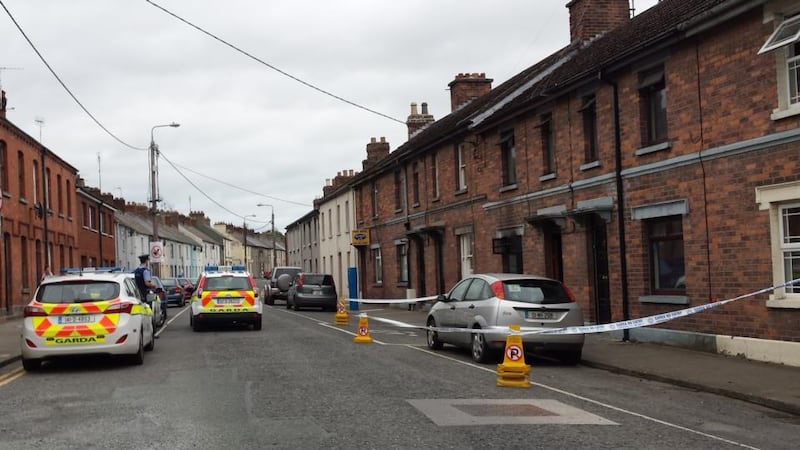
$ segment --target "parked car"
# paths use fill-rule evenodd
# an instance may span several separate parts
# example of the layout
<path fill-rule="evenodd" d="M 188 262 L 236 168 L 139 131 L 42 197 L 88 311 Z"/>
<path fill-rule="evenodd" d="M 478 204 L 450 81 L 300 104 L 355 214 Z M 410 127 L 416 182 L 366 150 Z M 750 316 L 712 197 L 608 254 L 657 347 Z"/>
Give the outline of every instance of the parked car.
<path fill-rule="evenodd" d="M 584 334 L 568 335 L 529 334 L 523 333 L 544 329 L 584 325 L 582 312 L 570 290 L 561 281 L 532 275 L 512 274 L 474 274 L 461 280 L 445 295 L 440 295 L 428 314 L 427 323 L 428 327 L 442 327 L 459 329 L 452 331 L 441 331 L 427 330 L 427 345 L 434 350 L 441 349 L 445 343 L 471 349 L 472 357 L 476 362 L 486 363 L 497 360 L 504 350 L 509 325 L 519 325 L 522 333 L 523 347 L 526 352 L 551 352 L 565 363 L 575 364 L 580 361 L 584 340 Z M 491 332 L 469 333 L 473 329 L 489 330 Z"/>
<path fill-rule="evenodd" d="M 299 308 L 314 307 L 320 307 L 324 310 L 333 311 L 337 310 L 337 302 L 338 297 L 333 277 L 329 274 L 315 273 L 306 273 L 300 272 L 296 276 L 287 293 L 286 308 L 298 310 Z"/>
<path fill-rule="evenodd" d="M 161 280 L 166 292 L 167 304 L 175 304 L 181 307 L 185 306 L 186 298 L 186 291 L 178 278 L 163 278 Z"/>
<path fill-rule="evenodd" d="M 184 290 L 184 297 L 186 301 L 190 300 L 193 294 L 194 290 L 194 283 L 190 279 L 183 277 L 177 277 L 179 283 L 183 286 Z"/>
<path fill-rule="evenodd" d="M 30 371 L 38 369 L 43 361 L 53 358 L 83 355 L 124 355 L 136 364 L 143 364 L 144 350 L 152 350 L 156 344 L 152 319 L 153 311 L 139 296 L 132 274 L 122 272 L 116 269 L 103 272 L 84 270 L 49 277 L 40 284 L 31 301 L 24 309 L 21 330 L 21 356 L 24 369 Z"/>
<path fill-rule="evenodd" d="M 286 301 L 287 299 L 288 289 L 298 273 L 302 272 L 302 268 L 291 266 L 278 266 L 272 269 L 268 288 L 266 294 L 265 304 L 273 305 L 276 299 Z"/>

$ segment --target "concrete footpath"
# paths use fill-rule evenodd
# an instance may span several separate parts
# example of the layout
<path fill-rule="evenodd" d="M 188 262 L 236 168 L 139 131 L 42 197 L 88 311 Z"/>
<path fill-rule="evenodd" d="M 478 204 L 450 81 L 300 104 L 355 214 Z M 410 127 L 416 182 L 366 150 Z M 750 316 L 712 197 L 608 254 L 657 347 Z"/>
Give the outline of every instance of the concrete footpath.
<path fill-rule="evenodd" d="M 581 364 L 592 367 L 632 376 L 663 382 L 734 398 L 800 416 L 800 368 L 753 361 L 740 358 L 656 344 L 625 342 L 602 333 L 587 335 Z M 20 358 L 20 335 L 21 319 L 0 319 L 0 367 L 17 362 Z M 389 307 L 378 311 L 369 312 L 368 315 L 395 320 L 418 326 L 425 325 L 426 312 Z M 357 311 L 352 311 L 350 319 L 351 324 L 357 323 Z M 374 320 L 370 327 L 387 327 Z"/>

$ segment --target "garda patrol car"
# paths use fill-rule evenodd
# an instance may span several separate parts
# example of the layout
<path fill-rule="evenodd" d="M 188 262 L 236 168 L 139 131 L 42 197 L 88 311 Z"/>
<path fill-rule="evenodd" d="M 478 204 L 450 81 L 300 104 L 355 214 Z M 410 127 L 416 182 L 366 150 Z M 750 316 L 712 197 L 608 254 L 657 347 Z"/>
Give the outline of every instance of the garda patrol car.
<path fill-rule="evenodd" d="M 132 276 L 115 267 L 94 269 L 64 269 L 61 275 L 46 278 L 37 289 L 32 300 L 24 309 L 24 317 L 21 336 L 21 352 L 23 367 L 30 371 L 39 368 L 43 360 L 60 357 L 95 354 L 108 355 L 127 355 L 134 364 L 143 364 L 143 350 L 153 350 L 155 343 L 152 308 L 141 298 Z"/>
<path fill-rule="evenodd" d="M 199 331 L 207 324 L 211 322 L 243 323 L 252 324 L 255 330 L 260 330 L 262 326 L 262 304 L 258 300 L 254 281 L 251 275 L 245 271 L 245 266 L 230 266 L 230 268 L 221 268 L 217 266 L 207 266 L 201 276 L 191 301 L 190 325 L 194 331 Z"/>

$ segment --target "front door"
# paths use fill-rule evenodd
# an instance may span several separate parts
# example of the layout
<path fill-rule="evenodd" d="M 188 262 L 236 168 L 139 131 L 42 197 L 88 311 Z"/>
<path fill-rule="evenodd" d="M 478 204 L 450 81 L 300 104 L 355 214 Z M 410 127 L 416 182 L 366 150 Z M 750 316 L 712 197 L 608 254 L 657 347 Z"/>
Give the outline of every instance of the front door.
<path fill-rule="evenodd" d="M 605 221 L 597 215 L 593 214 L 589 217 L 588 226 L 591 262 L 590 272 L 592 276 L 593 290 L 593 299 L 595 310 L 596 320 L 599 324 L 611 322 L 611 311 L 609 285 L 607 243 L 607 230 Z"/>

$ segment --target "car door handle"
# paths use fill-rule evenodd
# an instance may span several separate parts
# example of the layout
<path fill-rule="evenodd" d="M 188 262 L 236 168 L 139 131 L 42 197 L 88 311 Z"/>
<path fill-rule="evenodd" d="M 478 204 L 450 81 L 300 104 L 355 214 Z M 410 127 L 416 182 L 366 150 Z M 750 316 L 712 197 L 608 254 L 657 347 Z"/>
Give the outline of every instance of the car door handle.
<path fill-rule="evenodd" d="M 475 307 L 475 306 L 476 305 L 472 304 L 467 308 L 472 309 L 476 308 Z"/>
<path fill-rule="evenodd" d="M 454 304 L 453 306 L 452 304 L 449 309 L 454 310 L 456 309 Z"/>

